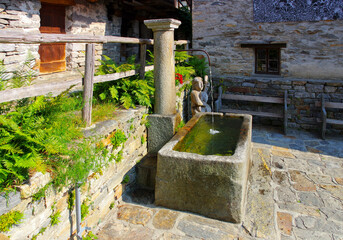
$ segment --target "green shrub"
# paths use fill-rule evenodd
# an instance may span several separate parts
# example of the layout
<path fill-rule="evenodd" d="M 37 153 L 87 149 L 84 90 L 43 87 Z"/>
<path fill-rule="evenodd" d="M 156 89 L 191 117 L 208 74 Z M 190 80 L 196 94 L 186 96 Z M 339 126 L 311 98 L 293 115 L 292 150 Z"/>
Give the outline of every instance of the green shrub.
<path fill-rule="evenodd" d="M 50 222 L 51 226 L 57 225 L 60 221 L 61 213 L 59 210 L 55 212 L 50 216 L 50 220 L 51 220 Z"/>
<path fill-rule="evenodd" d="M 84 200 L 81 205 L 81 220 L 85 220 L 84 219 L 89 213 L 89 207 L 88 200 Z"/>
<path fill-rule="evenodd" d="M 114 148 L 117 148 L 118 147 L 127 140 L 127 138 L 124 132 L 122 131 L 124 130 L 118 129 L 115 133 L 111 139 L 111 142 Z"/>
<path fill-rule="evenodd" d="M 148 77 L 144 80 L 138 79 L 137 76 L 132 76 L 134 77 L 125 78 L 115 81 L 108 82 L 95 84 L 94 89 L 94 94 L 96 101 L 101 102 L 112 102 L 117 103 L 127 109 L 131 107 L 135 108 L 136 105 L 146 106 L 152 108 L 152 102 L 151 100 L 154 93 L 154 85 L 152 79 Z M 96 75 L 102 75 L 131 70 L 135 69 L 139 66 L 134 64 L 135 60 L 135 56 L 129 57 L 128 63 L 117 66 L 111 58 L 104 56 L 105 60 L 101 60 L 101 64 L 97 70 Z"/>
<path fill-rule="evenodd" d="M 5 232 L 9 231 L 12 226 L 19 223 L 23 219 L 24 215 L 24 214 L 18 211 L 11 211 L 9 212 L 4 214 L 0 216 L 0 232 Z"/>

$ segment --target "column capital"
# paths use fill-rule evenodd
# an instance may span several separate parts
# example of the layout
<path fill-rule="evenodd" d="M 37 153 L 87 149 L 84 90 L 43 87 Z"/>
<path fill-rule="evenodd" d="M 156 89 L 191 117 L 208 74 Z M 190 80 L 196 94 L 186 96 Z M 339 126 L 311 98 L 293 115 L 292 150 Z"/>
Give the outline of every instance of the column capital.
<path fill-rule="evenodd" d="M 144 20 L 144 23 L 146 26 L 154 31 L 165 31 L 177 29 L 180 26 L 181 22 L 181 21 L 175 19 L 169 18 L 167 19 L 158 19 Z"/>

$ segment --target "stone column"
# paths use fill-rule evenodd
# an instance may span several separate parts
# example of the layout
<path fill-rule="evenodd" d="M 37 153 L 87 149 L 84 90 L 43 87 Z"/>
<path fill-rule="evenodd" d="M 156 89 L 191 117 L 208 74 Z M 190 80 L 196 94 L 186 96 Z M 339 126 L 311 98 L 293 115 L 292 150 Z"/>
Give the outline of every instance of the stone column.
<path fill-rule="evenodd" d="M 167 115 L 172 115 L 176 113 L 176 101 L 175 78 L 174 46 L 174 29 L 177 29 L 181 23 L 180 21 L 173 19 L 156 19 L 152 20 L 145 20 L 144 23 L 147 27 L 153 30 L 154 34 L 154 70 L 155 92 L 155 107 L 154 111 L 156 114 Z"/>
<path fill-rule="evenodd" d="M 147 116 L 150 124 L 148 128 L 148 153 L 152 156 L 156 156 L 158 151 L 172 138 L 175 133 L 175 129 L 180 121 L 180 114 L 176 113 L 176 100 L 175 77 L 174 48 L 174 31 L 181 23 L 180 21 L 172 19 L 157 19 L 153 20 L 145 20 L 144 23 L 147 27 L 153 30 L 154 34 L 154 70 L 155 92 L 155 105 L 154 114 Z"/>

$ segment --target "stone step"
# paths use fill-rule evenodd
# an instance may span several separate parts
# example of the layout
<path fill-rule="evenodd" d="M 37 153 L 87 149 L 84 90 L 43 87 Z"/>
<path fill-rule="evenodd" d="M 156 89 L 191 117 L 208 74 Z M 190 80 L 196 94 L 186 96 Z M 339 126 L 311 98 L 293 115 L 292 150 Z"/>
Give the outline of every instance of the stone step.
<path fill-rule="evenodd" d="M 137 178 L 136 180 L 138 188 L 140 188 L 150 190 L 154 190 L 155 188 L 156 169 L 157 165 L 157 156 L 145 156 L 140 162 L 137 166 Z"/>

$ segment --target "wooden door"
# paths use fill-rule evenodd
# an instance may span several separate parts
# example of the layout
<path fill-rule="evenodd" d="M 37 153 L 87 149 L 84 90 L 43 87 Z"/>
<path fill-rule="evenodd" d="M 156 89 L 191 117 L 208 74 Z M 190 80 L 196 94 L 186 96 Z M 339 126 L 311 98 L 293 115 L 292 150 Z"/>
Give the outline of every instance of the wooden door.
<path fill-rule="evenodd" d="M 51 44 L 41 44 L 39 48 L 40 60 L 40 73 L 50 73 L 64 71 L 66 70 L 66 64 L 65 53 L 66 43 L 53 43 Z M 43 3 L 40 11 L 41 23 L 40 32 L 44 33 L 65 34 L 65 6 Z"/>

